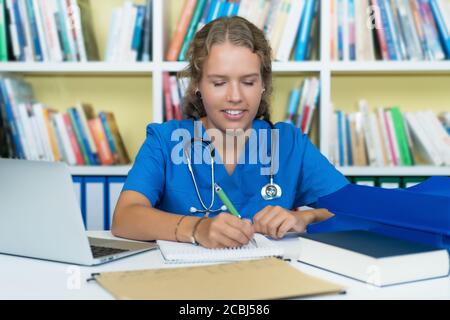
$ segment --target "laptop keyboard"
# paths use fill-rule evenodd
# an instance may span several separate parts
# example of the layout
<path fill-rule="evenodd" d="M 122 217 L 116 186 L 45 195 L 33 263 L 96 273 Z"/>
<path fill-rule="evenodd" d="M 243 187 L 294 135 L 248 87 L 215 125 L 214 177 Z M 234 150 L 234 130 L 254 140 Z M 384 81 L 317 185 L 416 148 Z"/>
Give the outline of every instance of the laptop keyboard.
<path fill-rule="evenodd" d="M 105 247 L 95 246 L 91 245 L 91 250 L 93 254 L 93 257 L 96 258 L 102 257 L 119 253 L 129 251 L 129 250 L 120 249 L 114 248 Z"/>

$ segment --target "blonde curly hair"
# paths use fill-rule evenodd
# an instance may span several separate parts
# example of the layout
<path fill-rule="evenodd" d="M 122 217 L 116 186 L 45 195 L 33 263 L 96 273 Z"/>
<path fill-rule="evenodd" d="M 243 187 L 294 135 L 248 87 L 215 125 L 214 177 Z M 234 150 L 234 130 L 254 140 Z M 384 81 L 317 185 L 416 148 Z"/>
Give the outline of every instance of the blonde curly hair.
<path fill-rule="evenodd" d="M 197 119 L 206 116 L 206 112 L 202 102 L 201 97 L 196 95 L 196 90 L 201 79 L 203 68 L 203 63 L 207 57 L 213 45 L 228 42 L 234 45 L 248 48 L 260 57 L 261 65 L 260 71 L 263 83 L 264 90 L 256 116 L 258 118 L 266 120 L 270 120 L 270 97 L 272 93 L 272 50 L 269 43 L 265 37 L 264 33 L 253 24 L 244 18 L 237 16 L 231 17 L 223 17 L 210 22 L 197 32 L 191 43 L 187 52 L 188 66 L 177 74 L 178 78 L 186 78 L 190 79 L 183 102 L 183 111 L 188 118 L 193 118 Z"/>

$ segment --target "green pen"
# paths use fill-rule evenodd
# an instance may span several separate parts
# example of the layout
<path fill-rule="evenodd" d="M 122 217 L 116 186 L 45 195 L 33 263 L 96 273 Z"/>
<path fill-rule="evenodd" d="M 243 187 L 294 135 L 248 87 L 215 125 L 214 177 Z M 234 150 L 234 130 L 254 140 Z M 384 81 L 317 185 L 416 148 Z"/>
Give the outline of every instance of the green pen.
<path fill-rule="evenodd" d="M 240 214 L 239 213 L 221 187 L 216 183 L 215 182 L 214 187 L 215 191 L 218 196 L 221 200 L 225 206 L 226 206 L 230 213 L 239 218 L 241 218 Z M 257 247 L 257 244 L 255 239 L 251 239 L 250 241 L 254 244 L 255 247 Z"/>
<path fill-rule="evenodd" d="M 221 187 L 216 183 L 215 182 L 214 187 L 215 191 L 218 196 L 230 212 L 230 213 L 239 218 L 241 218 L 240 214 L 239 213 Z"/>

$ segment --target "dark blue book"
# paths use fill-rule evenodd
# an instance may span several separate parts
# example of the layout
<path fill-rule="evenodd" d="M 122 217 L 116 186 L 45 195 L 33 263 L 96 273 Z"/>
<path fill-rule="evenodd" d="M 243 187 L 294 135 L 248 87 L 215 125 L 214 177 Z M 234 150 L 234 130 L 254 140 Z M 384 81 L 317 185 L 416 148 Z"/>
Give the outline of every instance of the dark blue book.
<path fill-rule="evenodd" d="M 449 272 L 449 257 L 448 250 L 424 244 L 390 237 L 374 232 L 362 230 L 345 231 L 300 235 L 299 261 L 371 284 L 379 286 L 383 286 L 428 279 L 447 276 Z"/>
<path fill-rule="evenodd" d="M 7 121 L 9 125 L 9 129 L 14 143 L 15 149 L 15 153 L 19 159 L 25 159 L 25 151 L 23 150 L 23 146 L 21 142 L 17 125 L 12 108 L 8 95 L 8 93 L 5 85 L 4 80 L 0 80 L 0 99 L 3 101 L 4 105 L 5 116 Z"/>
<path fill-rule="evenodd" d="M 345 115 L 345 134 L 347 149 L 347 157 L 348 161 L 347 165 L 350 166 L 354 165 L 353 164 L 352 151 L 352 144 L 350 128 L 350 124 L 348 115 Z"/>
<path fill-rule="evenodd" d="M 145 10 L 145 15 L 143 25 L 143 32 L 141 46 L 140 50 L 138 57 L 138 61 L 148 62 L 152 60 L 152 15 L 153 17 L 152 10 L 152 0 L 147 0 Z"/>
<path fill-rule="evenodd" d="M 141 5 L 136 6 L 137 10 L 137 14 L 136 16 L 131 45 L 131 49 L 135 51 L 136 53 L 136 61 L 138 61 L 138 57 L 139 51 L 141 47 L 141 43 L 143 39 L 142 35 L 143 33 L 144 24 L 145 16 L 145 6 Z"/>
<path fill-rule="evenodd" d="M 342 134 L 343 128 L 343 115 L 341 111 L 337 111 L 337 127 L 339 155 L 339 166 L 343 166 L 345 165 L 344 158 L 344 143 L 343 138 L 344 138 Z"/>
<path fill-rule="evenodd" d="M 23 22 L 23 18 L 20 13 L 18 1 L 14 0 L 13 2 L 13 6 L 14 16 L 16 24 L 18 41 L 19 41 L 20 52 L 19 61 L 25 61 L 26 59 L 25 53 L 25 49 L 27 46 L 27 44 Z"/>
<path fill-rule="evenodd" d="M 30 26 L 31 33 L 33 41 L 34 49 L 34 56 L 36 61 L 44 61 L 43 57 L 41 45 L 39 37 L 37 23 L 32 0 L 26 0 L 26 6 L 28 14 Z"/>

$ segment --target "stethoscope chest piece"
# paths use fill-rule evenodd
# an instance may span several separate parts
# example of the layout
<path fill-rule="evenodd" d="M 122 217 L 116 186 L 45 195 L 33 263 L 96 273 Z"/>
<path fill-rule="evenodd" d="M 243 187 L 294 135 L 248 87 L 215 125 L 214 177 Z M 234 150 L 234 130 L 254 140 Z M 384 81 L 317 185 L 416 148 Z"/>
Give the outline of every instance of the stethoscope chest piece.
<path fill-rule="evenodd" d="M 276 184 L 271 181 L 271 182 L 262 187 L 261 191 L 261 195 L 264 200 L 271 200 L 279 198 L 282 196 L 282 192 L 281 187 L 277 184 Z"/>

